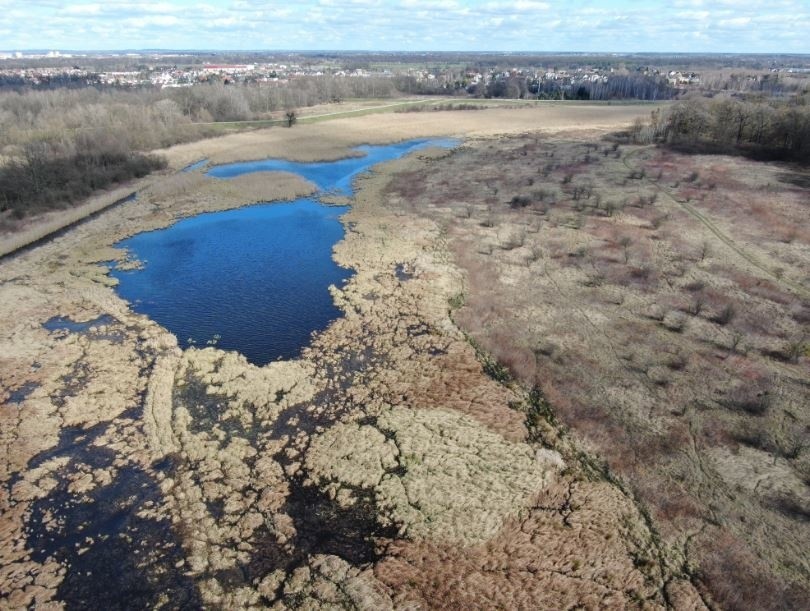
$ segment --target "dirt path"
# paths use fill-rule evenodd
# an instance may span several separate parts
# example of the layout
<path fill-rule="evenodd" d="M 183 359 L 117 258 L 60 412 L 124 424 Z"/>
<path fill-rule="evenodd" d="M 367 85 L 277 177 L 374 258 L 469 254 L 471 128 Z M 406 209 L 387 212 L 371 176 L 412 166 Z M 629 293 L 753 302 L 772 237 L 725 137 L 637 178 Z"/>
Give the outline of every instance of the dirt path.
<path fill-rule="evenodd" d="M 351 116 L 361 116 L 365 114 L 372 114 L 377 112 L 383 110 L 405 106 L 421 104 L 429 104 L 434 105 L 439 103 L 452 101 L 454 98 L 441 98 L 437 99 L 425 98 L 370 107 L 326 113 L 314 115 L 305 115 L 299 116 L 297 120 L 301 122 L 324 119 Z M 195 126 L 202 125 L 262 125 L 281 124 L 286 123 L 286 119 L 270 119 L 266 120 L 224 121 L 215 122 L 194 123 Z"/>
<path fill-rule="evenodd" d="M 726 234 L 705 215 L 687 202 L 678 199 L 664 187 L 648 178 L 644 174 L 642 180 L 657 190 L 671 201 L 679 206 L 697 220 L 719 240 L 756 269 L 766 274 L 782 286 L 804 297 L 810 297 L 810 292 L 800 285 L 777 275 L 776 273 L 747 252 L 730 236 Z M 625 166 L 631 171 L 638 171 L 638 167 L 631 165 L 630 160 L 639 153 L 641 149 L 628 153 L 622 160 Z"/>

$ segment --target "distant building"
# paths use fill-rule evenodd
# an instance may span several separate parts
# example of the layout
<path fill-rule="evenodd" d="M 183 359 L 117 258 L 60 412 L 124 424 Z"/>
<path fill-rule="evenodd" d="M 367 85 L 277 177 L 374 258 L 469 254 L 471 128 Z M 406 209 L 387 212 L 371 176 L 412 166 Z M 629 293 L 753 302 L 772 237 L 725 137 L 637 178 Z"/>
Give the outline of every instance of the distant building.
<path fill-rule="evenodd" d="M 207 64 L 203 66 L 203 71 L 207 73 L 241 73 L 253 71 L 255 68 L 255 64 L 239 65 L 227 65 Z"/>

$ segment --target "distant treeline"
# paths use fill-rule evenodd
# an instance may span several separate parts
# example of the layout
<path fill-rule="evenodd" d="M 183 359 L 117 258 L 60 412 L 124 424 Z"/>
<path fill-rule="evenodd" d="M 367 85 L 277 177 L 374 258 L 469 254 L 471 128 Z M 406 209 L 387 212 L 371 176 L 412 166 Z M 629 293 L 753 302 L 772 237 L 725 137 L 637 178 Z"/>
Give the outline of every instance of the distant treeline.
<path fill-rule="evenodd" d="M 700 80 L 700 90 L 707 92 L 735 92 L 747 95 L 766 95 L 772 97 L 784 97 L 796 94 L 800 95 L 810 90 L 810 79 L 805 74 L 763 73 L 758 74 L 742 73 L 729 69 L 722 69 L 701 73 Z"/>
<path fill-rule="evenodd" d="M 700 152 L 739 152 L 756 158 L 789 160 L 810 162 L 810 104 L 807 96 L 786 101 L 768 99 L 745 101 L 729 98 L 708 100 L 698 99 L 680 102 L 663 112 L 654 111 L 649 122 L 638 121 L 630 133 L 634 141 L 642 143 L 658 142 L 668 144 L 682 149 Z"/>
<path fill-rule="evenodd" d="M 530 80 L 525 84 L 528 94 L 543 99 L 607 100 L 631 99 L 652 101 L 670 99 L 676 96 L 678 91 L 670 86 L 664 78 L 639 74 L 629 74 L 625 75 L 608 75 L 604 81 L 600 79 L 594 82 L 577 83 L 569 87 L 552 80 Z M 486 97 L 514 97 L 510 95 L 499 95 L 506 88 L 515 86 L 498 80 L 490 84 L 486 93 Z"/>
<path fill-rule="evenodd" d="M 217 82 L 189 87 L 163 89 L 149 88 L 136 89 L 92 88 L 73 90 L 35 91 L 31 90 L 0 92 L 0 155 L 4 146 L 30 140 L 30 131 L 49 132 L 96 126 L 107 123 L 132 127 L 133 120 L 141 132 L 159 132 L 159 137 L 146 139 L 142 147 L 170 144 L 182 136 L 165 134 L 166 128 L 199 123 L 270 118 L 271 113 L 323 103 L 361 97 L 387 98 L 398 94 L 390 78 L 352 78 L 327 76 L 298 78 L 285 83 L 230 85 Z"/>
<path fill-rule="evenodd" d="M 658 66 L 664 69 L 697 70 L 746 69 L 767 70 L 775 66 L 792 67 L 808 67 L 807 54 L 683 54 L 637 53 L 618 54 L 479 52 L 348 52 L 322 51 L 300 52 L 252 52 L 204 51 L 173 53 L 164 51 L 133 56 L 120 54 L 113 56 L 94 55 L 69 57 L 9 58 L 2 61 L 2 65 L 9 68 L 21 68 L 50 66 L 71 67 L 75 65 L 92 70 L 130 70 L 152 65 L 185 66 L 209 63 L 220 64 L 244 64 L 274 62 L 286 64 L 315 65 L 331 64 L 351 69 L 358 67 L 368 69 L 380 65 L 430 68 L 444 66 L 457 66 L 483 70 L 514 67 L 556 67 L 568 69 L 584 66 L 626 68 L 631 70 L 639 66 Z"/>
<path fill-rule="evenodd" d="M 49 89 L 70 88 L 101 87 L 100 79 L 96 76 L 80 76 L 65 73 L 44 77 L 35 86 L 21 77 L 16 75 L 8 75 L 0 74 L 0 91 L 8 90 L 19 91 L 29 89 Z"/>
<path fill-rule="evenodd" d="M 469 84 L 462 78 L 441 82 L 437 80 L 431 81 L 418 81 L 412 77 L 396 77 L 394 81 L 399 91 L 422 95 L 470 95 L 483 98 L 529 99 L 609 100 L 633 99 L 653 101 L 671 99 L 677 96 L 679 91 L 669 85 L 664 77 L 637 73 L 610 75 L 602 79 L 571 84 L 567 79 L 553 80 L 540 79 L 520 75 L 500 76 L 489 81 Z"/>

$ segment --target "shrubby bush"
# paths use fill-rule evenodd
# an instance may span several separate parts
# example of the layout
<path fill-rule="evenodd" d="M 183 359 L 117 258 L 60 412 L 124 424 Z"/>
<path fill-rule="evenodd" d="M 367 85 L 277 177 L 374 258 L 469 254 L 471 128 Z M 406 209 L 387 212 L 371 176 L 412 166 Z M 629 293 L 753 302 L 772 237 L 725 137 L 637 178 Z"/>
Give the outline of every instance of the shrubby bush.
<path fill-rule="evenodd" d="M 112 184 L 144 176 L 167 165 L 165 159 L 132 151 L 125 144 L 102 133 L 99 139 L 92 141 L 82 134 L 75 146 L 58 147 L 41 142 L 31 143 L 24 147 L 24 157 L 14 159 L 0 167 L 0 211 L 17 219 L 48 210 L 68 207 L 93 193 Z"/>

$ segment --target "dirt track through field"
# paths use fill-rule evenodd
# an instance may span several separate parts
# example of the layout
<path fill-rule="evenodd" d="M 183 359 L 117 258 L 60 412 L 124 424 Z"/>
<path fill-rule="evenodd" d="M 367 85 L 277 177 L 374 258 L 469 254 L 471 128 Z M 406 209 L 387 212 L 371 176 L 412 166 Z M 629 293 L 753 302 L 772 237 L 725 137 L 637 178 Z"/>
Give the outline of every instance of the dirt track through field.
<path fill-rule="evenodd" d="M 298 121 L 306 121 L 331 117 L 335 118 L 343 116 L 361 116 L 364 114 L 371 114 L 382 110 L 399 107 L 422 104 L 428 104 L 432 105 L 452 101 L 454 98 L 444 98 L 436 99 L 427 98 L 368 107 L 313 115 L 302 115 L 298 117 Z M 204 125 L 245 125 L 258 124 L 262 125 L 269 124 L 282 124 L 286 122 L 286 119 L 270 119 L 268 120 L 223 121 L 216 122 L 194 123 L 193 126 Z"/>
<path fill-rule="evenodd" d="M 703 225 L 719 240 L 755 268 L 763 272 L 782 286 L 804 297 L 810 297 L 810 293 L 802 286 L 782 277 L 757 260 L 754 256 L 744 250 L 732 237 L 727 235 L 716 226 L 707 216 L 685 201 L 680 200 L 671 194 L 668 190 L 657 183 L 648 179 L 645 174 L 643 180 L 691 215 Z M 640 151 L 632 151 L 623 158 L 624 165 L 631 171 L 639 170 L 628 162 Z"/>

